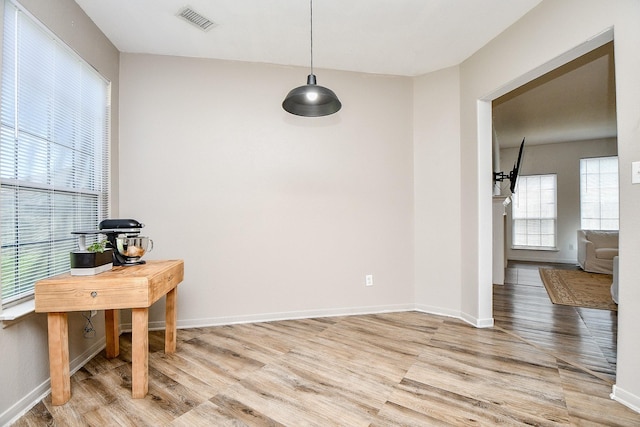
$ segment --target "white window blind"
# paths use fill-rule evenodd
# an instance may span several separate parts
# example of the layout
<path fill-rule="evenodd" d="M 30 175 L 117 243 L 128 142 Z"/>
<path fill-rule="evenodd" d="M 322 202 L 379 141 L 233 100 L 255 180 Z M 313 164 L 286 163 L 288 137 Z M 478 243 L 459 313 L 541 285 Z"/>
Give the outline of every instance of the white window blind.
<path fill-rule="evenodd" d="M 32 295 L 35 280 L 69 271 L 69 252 L 77 248 L 76 239 L 70 233 L 76 230 L 97 229 L 99 222 L 108 215 L 110 86 L 97 72 L 33 18 L 10 1 L 5 1 L 2 76 L 0 147 L 0 224 L 2 304 L 6 305 Z"/>
<path fill-rule="evenodd" d="M 512 218 L 512 248 L 517 249 L 527 249 L 550 250 L 556 248 L 556 234 L 557 212 L 556 204 L 557 192 L 557 179 L 555 174 L 519 176 L 517 192 L 513 197 Z"/>
<path fill-rule="evenodd" d="M 619 225 L 618 157 L 607 157 L 580 159 L 580 192 L 581 214 L 581 228 L 592 230 L 618 230 Z"/>

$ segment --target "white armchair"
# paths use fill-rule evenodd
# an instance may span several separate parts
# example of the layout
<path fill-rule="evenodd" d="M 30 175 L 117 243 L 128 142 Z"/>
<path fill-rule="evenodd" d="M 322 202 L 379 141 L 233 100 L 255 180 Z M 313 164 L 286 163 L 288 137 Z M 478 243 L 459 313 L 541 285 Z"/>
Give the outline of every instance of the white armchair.
<path fill-rule="evenodd" d="M 610 289 L 612 298 L 615 303 L 618 304 L 618 284 L 619 258 L 617 255 L 615 258 L 614 256 L 613 273 L 613 279 L 612 284 Z"/>
<path fill-rule="evenodd" d="M 577 243 L 578 255 L 578 263 L 583 270 L 595 273 L 613 274 L 613 261 L 614 257 L 618 256 L 618 231 L 586 230 L 578 230 L 578 239 Z"/>

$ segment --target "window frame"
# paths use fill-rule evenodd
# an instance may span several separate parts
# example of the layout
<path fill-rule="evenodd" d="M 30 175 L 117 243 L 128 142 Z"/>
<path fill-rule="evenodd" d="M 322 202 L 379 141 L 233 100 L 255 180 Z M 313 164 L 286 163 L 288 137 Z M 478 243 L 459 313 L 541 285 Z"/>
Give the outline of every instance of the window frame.
<path fill-rule="evenodd" d="M 558 235 L 557 231 L 558 217 L 558 191 L 557 174 L 553 173 L 549 174 L 542 174 L 520 175 L 516 193 L 512 195 L 511 224 L 511 249 L 518 250 L 557 251 Z M 538 199 L 540 206 L 537 210 L 540 215 L 536 216 L 527 216 L 526 211 L 524 217 L 518 215 L 519 205 L 527 201 L 521 201 L 522 193 L 529 191 L 526 181 L 536 179 L 540 181 L 544 178 L 553 178 L 553 215 L 543 215 L 542 199 L 542 195 L 539 195 Z M 537 236 L 542 243 L 543 236 L 553 235 L 553 245 L 535 244 L 529 244 L 536 240 L 527 238 L 526 245 L 516 240 L 524 233 L 516 233 L 516 221 L 526 221 L 525 229 L 536 228 L 536 222 L 539 222 L 538 227 L 541 231 L 537 233 L 532 233 L 526 232 L 525 236 Z M 542 222 L 552 221 L 552 233 L 542 233 Z M 535 202 L 531 209 L 535 211 Z M 529 210 L 525 205 L 524 209 Z M 527 223 L 531 220 L 531 224 Z"/>
<path fill-rule="evenodd" d="M 604 156 L 585 158 L 581 158 L 579 166 L 580 196 L 580 228 L 586 230 L 611 230 L 615 231 L 619 230 L 619 160 L 617 155 L 611 156 Z M 606 161 L 615 159 L 615 174 L 609 173 L 606 175 L 615 175 L 615 217 L 612 216 L 607 218 L 602 215 L 603 207 L 606 211 L 606 206 L 610 204 L 603 200 L 602 193 L 608 189 L 611 191 L 612 187 L 603 185 L 603 179 L 601 170 L 603 161 Z M 585 204 L 589 202 L 584 199 L 598 199 L 590 202 L 596 205 L 597 203 L 599 215 L 589 218 L 585 218 Z M 594 179 L 589 180 L 588 175 L 597 176 L 597 191 L 586 194 L 589 190 L 583 191 L 584 186 L 590 182 L 595 185 Z M 598 162 L 597 172 L 587 172 L 588 163 L 593 163 Z M 615 222 L 615 228 L 608 225 L 603 226 L 603 221 L 611 222 Z M 598 228 L 594 228 L 586 222 L 599 222 Z"/>
<path fill-rule="evenodd" d="M 31 244 L 52 245 L 46 250 L 48 258 L 34 268 L 37 272 L 28 275 L 18 270 L 22 254 L 3 255 L 2 288 L 0 295 L 0 311 L 33 300 L 34 283 L 42 278 L 69 271 L 69 251 L 77 248 L 76 239 L 68 229 L 97 229 L 98 222 L 109 216 L 111 183 L 110 168 L 111 83 L 77 53 L 54 34 L 41 22 L 13 0 L 4 0 L 4 21 L 13 20 L 11 27 L 4 24 L 2 72 L 2 91 L 15 99 L 2 103 L 2 120 L 0 124 L 3 134 L 0 144 L 0 187 L 3 199 L 13 201 L 4 205 L 8 224 L 2 223 L 1 247 L 3 252 L 26 244 L 26 239 L 16 234 L 24 229 L 20 213 L 8 213 L 20 209 L 21 200 L 13 195 L 30 193 L 38 195 L 38 202 L 49 198 L 47 217 L 42 219 L 49 227 L 39 231 Z M 81 92 L 74 101 L 75 109 L 66 110 L 70 105 L 62 101 L 50 100 L 46 104 L 46 111 L 39 119 L 46 118 L 54 130 L 45 135 L 39 134 L 25 124 L 31 117 L 21 121 L 16 114 L 38 116 L 19 97 L 28 91 L 35 92 L 35 88 L 20 79 L 22 70 L 30 71 L 37 77 L 30 81 L 37 83 L 48 80 L 45 90 L 60 96 Z M 32 49 L 37 52 L 53 52 L 56 61 L 55 75 L 46 74 L 46 79 L 40 78 L 50 70 L 36 68 L 26 70 L 29 65 L 22 56 L 27 50 L 15 50 L 25 42 L 24 49 Z M 72 136 L 62 141 L 55 129 L 58 120 L 73 129 Z M 33 164 L 39 158 L 44 166 L 38 169 L 41 178 L 25 179 L 25 169 L 34 177 Z M 11 145 L 29 147 L 28 154 L 19 154 Z M 71 160 L 63 161 L 53 158 L 63 151 L 60 147 Z M 42 212 L 31 207 L 30 216 L 36 217 Z M 46 153 L 41 158 L 31 157 L 33 153 Z M 60 170 L 66 171 L 64 183 L 60 176 Z M 38 34 L 29 45 L 28 36 Z M 61 200 L 72 201 L 60 208 Z M 5 84 L 5 69 L 9 70 L 8 79 Z M 12 227 L 17 237 L 9 237 Z M 36 144 L 41 144 L 40 151 L 33 149 Z M 67 220 L 63 215 L 70 215 L 72 219 Z M 16 135 L 11 143 L 11 132 Z M 77 80 L 72 80 L 68 74 L 72 74 Z M 4 45 L 12 42 L 7 50 Z M 97 93 L 97 99 L 89 99 Z M 69 89 L 73 81 L 76 86 Z M 89 204 L 82 202 L 91 199 Z"/>

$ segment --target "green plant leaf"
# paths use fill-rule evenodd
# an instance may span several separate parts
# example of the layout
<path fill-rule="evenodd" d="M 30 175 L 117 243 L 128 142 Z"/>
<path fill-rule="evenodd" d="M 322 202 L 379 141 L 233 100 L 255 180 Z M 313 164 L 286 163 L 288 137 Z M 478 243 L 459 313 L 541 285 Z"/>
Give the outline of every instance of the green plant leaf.
<path fill-rule="evenodd" d="M 87 247 L 87 250 L 91 252 L 98 252 L 103 253 L 106 247 L 108 240 L 104 240 L 99 242 L 96 242 Z"/>

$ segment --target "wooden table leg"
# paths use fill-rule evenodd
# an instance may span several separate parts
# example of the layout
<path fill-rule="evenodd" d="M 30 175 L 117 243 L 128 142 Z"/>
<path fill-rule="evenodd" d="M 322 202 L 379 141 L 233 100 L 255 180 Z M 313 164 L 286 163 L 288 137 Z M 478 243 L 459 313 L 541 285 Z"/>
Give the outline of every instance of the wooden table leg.
<path fill-rule="evenodd" d="M 61 405 L 67 402 L 71 398 L 70 379 L 69 354 L 68 335 L 68 318 L 67 313 L 52 312 L 48 314 L 48 334 L 49 354 L 52 400 L 52 405 Z"/>
<path fill-rule="evenodd" d="M 144 398 L 148 391 L 148 308 L 134 308 L 132 311 L 132 398 Z"/>
<path fill-rule="evenodd" d="M 165 353 L 175 353 L 177 341 L 177 287 L 175 287 L 166 294 L 165 333 Z"/>
<path fill-rule="evenodd" d="M 105 311 L 105 324 L 106 346 L 106 357 L 109 359 L 117 357 L 119 354 L 119 320 L 118 322 L 119 314 L 119 310 L 109 309 Z"/>

